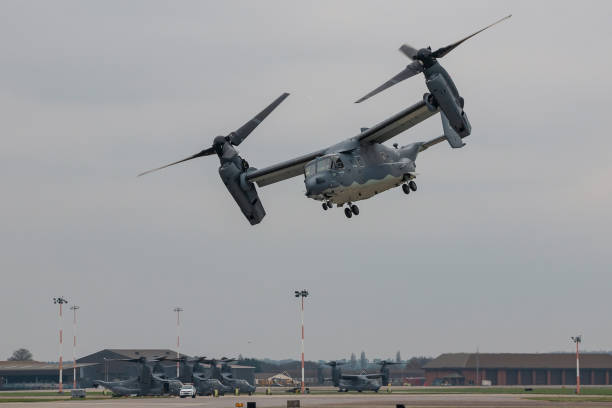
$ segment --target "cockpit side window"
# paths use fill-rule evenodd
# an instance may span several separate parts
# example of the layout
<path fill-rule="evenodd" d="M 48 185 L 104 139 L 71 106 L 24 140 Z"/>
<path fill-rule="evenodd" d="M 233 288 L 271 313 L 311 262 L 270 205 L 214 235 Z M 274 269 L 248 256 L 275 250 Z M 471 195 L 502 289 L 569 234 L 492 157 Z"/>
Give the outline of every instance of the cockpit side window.
<path fill-rule="evenodd" d="M 311 163 L 305 167 L 305 177 L 308 178 L 314 175 L 315 173 L 315 163 Z"/>
<path fill-rule="evenodd" d="M 331 158 L 324 158 L 317 161 L 316 166 L 316 171 L 317 173 L 328 170 L 331 168 Z"/>
<path fill-rule="evenodd" d="M 334 163 L 334 167 L 337 169 L 344 169 L 344 165 L 341 159 L 338 157 L 335 161 Z"/>

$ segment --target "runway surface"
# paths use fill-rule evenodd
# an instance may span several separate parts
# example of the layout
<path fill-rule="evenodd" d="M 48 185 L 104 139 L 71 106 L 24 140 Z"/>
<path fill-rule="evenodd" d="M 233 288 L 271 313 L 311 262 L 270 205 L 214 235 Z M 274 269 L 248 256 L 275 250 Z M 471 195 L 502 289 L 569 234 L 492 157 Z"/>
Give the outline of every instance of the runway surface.
<path fill-rule="evenodd" d="M 92 408 L 123 407 L 132 408 L 169 407 L 178 408 L 185 407 L 234 408 L 237 402 L 242 402 L 246 408 L 246 402 L 251 401 L 256 402 L 258 408 L 267 408 L 286 407 L 287 400 L 298 398 L 301 402 L 301 407 L 334 408 L 362 407 L 383 408 L 395 408 L 395 404 L 403 404 L 407 407 L 436 407 L 440 408 L 455 407 L 560 407 L 612 407 L 612 402 L 555 402 L 525 399 L 533 395 L 499 394 L 488 395 L 478 394 L 446 394 L 422 395 L 379 394 L 375 395 L 359 394 L 346 394 L 342 395 L 308 395 L 297 397 L 282 395 L 242 397 L 231 397 L 227 396 L 218 398 L 204 397 L 182 399 L 178 398 L 119 398 L 110 400 L 66 401 L 27 403 L 3 403 L 1 408 L 18 407 L 52 408 L 67 407 Z"/>

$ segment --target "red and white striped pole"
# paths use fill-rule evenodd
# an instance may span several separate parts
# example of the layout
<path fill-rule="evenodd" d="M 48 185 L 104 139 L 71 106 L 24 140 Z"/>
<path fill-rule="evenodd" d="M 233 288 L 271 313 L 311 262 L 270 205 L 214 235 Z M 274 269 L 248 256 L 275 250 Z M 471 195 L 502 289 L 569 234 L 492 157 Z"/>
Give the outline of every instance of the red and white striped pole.
<path fill-rule="evenodd" d="M 173 311 L 177 313 L 177 361 L 180 357 L 180 314 L 183 310 L 185 310 L 180 307 L 176 307 Z M 180 376 L 180 364 L 178 360 L 176 363 L 176 377 L 179 378 Z"/>
<path fill-rule="evenodd" d="M 301 300 L 301 392 L 303 395 L 305 386 L 304 385 L 304 298 L 302 295 Z"/>
<path fill-rule="evenodd" d="M 76 305 L 74 305 L 69 308 L 73 311 L 73 349 L 72 353 L 73 367 L 73 389 L 76 389 L 76 337 L 77 311 L 80 307 Z"/>
<path fill-rule="evenodd" d="M 301 298 L 301 307 L 300 311 L 301 321 L 301 389 L 300 387 L 302 395 L 305 391 L 304 370 L 304 298 L 308 296 L 308 291 L 303 290 L 301 291 L 295 291 L 295 296 Z"/>
<path fill-rule="evenodd" d="M 62 318 L 62 305 L 69 302 L 65 299 L 61 297 L 58 298 L 54 298 L 54 304 L 59 304 L 59 393 L 63 393 L 63 358 L 62 354 L 63 346 L 63 341 Z"/>
<path fill-rule="evenodd" d="M 580 335 L 575 337 L 571 337 L 572 341 L 576 343 L 576 393 L 580 395 L 580 381 L 579 360 L 579 344 L 582 340 L 582 336 Z"/>

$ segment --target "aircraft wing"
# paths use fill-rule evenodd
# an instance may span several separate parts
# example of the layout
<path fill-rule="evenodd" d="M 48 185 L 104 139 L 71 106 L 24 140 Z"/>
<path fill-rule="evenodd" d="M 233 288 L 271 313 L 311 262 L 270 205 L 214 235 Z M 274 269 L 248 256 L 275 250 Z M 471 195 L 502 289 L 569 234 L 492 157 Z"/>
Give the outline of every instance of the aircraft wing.
<path fill-rule="evenodd" d="M 270 166 L 247 173 L 247 179 L 252 182 L 256 182 L 259 187 L 265 186 L 303 174 L 305 165 L 312 160 L 325 154 L 326 149 L 321 149 L 321 150 Z"/>
<path fill-rule="evenodd" d="M 365 376 L 366 375 L 356 374 L 342 374 L 340 377 L 345 380 L 355 380 L 361 377 L 361 378 Z"/>
<path fill-rule="evenodd" d="M 407 108 L 393 116 L 364 131 L 356 137 L 361 143 L 382 143 L 418 124 L 428 118 L 436 114 L 440 110 L 430 111 L 423 100 Z"/>

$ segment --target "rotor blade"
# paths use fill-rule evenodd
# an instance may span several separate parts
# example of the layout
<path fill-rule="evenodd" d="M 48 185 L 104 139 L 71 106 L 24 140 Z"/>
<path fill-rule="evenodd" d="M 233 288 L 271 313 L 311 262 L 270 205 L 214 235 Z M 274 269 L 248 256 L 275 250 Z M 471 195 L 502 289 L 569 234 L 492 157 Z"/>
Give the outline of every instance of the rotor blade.
<path fill-rule="evenodd" d="M 444 47 L 442 47 L 432 53 L 433 58 L 441 58 L 448 54 L 451 51 L 462 43 L 483 31 L 511 17 L 511 13 L 510 15 L 506 16 L 499 20 L 485 27 L 466 37 L 454 43 Z"/>
<path fill-rule="evenodd" d="M 418 50 L 406 44 L 404 44 L 399 48 L 399 52 L 400 51 L 409 58 L 413 60 L 416 55 L 418 51 Z"/>
<path fill-rule="evenodd" d="M 289 96 L 289 93 L 284 93 L 253 118 L 237 130 L 229 135 L 230 141 L 233 145 L 238 146 L 273 110 Z"/>
<path fill-rule="evenodd" d="M 214 147 L 210 147 L 210 148 L 202 150 L 202 151 L 196 154 L 186 158 L 169 164 L 164 166 L 146 171 L 142 173 L 138 174 L 138 177 L 142 176 L 146 174 L 166 168 L 170 166 L 174 165 L 193 159 L 205 156 L 211 155 L 215 153 Z"/>
<path fill-rule="evenodd" d="M 405 69 L 383 84 L 366 95 L 355 102 L 355 103 L 359 103 L 400 82 L 404 80 L 420 73 L 423 71 L 423 65 L 418 61 L 416 61 L 408 65 L 407 65 Z"/>

